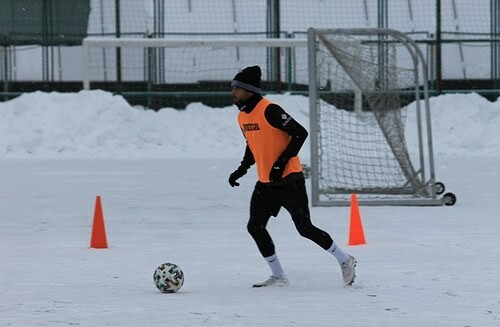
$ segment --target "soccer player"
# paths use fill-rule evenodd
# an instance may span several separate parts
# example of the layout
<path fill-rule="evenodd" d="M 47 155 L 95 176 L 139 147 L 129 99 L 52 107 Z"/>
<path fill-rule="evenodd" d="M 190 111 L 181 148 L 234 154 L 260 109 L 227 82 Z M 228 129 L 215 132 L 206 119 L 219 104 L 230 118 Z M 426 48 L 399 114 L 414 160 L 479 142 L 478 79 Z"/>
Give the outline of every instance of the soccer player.
<path fill-rule="evenodd" d="M 304 176 L 298 154 L 308 135 L 306 129 L 296 121 L 278 105 L 261 96 L 261 70 L 259 66 L 250 66 L 237 73 L 232 82 L 232 101 L 239 108 L 238 122 L 246 140 L 246 149 L 240 165 L 230 176 L 228 182 L 232 187 L 240 185 L 237 180 L 246 174 L 251 165 L 256 164 L 258 177 L 250 202 L 250 214 L 247 229 L 255 241 L 260 252 L 270 267 L 272 274 L 268 280 L 252 285 L 256 287 L 288 286 L 288 280 L 276 253 L 273 240 L 265 227 L 272 215 L 276 217 L 281 207 L 285 208 L 290 214 L 296 228 L 300 235 L 311 240 L 335 257 L 340 265 L 344 283 L 349 286 L 354 282 L 356 261 L 352 256 L 344 252 L 333 240 L 328 233 L 318 228 L 311 222 Z"/>

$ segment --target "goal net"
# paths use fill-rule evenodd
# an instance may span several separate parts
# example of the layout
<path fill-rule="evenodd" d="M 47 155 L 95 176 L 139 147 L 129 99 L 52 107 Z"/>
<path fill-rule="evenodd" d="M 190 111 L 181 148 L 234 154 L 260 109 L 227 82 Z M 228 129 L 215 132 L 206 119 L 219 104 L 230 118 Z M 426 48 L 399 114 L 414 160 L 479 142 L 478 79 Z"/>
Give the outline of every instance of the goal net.
<path fill-rule="evenodd" d="M 311 111 L 311 153 L 312 205 L 348 205 L 353 192 L 357 194 L 360 204 L 371 205 L 441 205 L 442 201 L 436 197 L 434 175 L 431 133 L 425 60 L 417 45 L 404 34 L 390 29 L 348 29 L 318 30 L 310 28 L 309 33 L 309 84 Z M 410 143 L 419 145 L 409 149 L 405 131 L 408 124 L 415 124 L 417 141 Z M 416 120 L 408 121 L 409 110 L 415 110 Z M 426 171 L 431 175 L 427 180 Z"/>

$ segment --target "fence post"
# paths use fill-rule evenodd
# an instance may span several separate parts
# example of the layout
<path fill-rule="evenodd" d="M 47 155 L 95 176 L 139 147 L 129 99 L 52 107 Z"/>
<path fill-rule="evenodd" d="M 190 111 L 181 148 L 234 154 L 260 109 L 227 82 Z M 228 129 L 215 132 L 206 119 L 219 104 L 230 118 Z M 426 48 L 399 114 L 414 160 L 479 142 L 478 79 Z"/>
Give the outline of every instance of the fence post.
<path fill-rule="evenodd" d="M 116 51 L 116 64 L 117 86 L 117 92 L 120 93 L 122 92 L 122 76 L 121 71 L 122 73 L 121 60 L 121 48 L 117 46 Z M 115 25 L 116 31 L 115 31 L 117 39 L 121 37 L 121 32 L 120 11 L 120 0 L 115 0 L 115 15 L 116 23 Z"/>
<path fill-rule="evenodd" d="M 267 0 L 267 38 L 280 38 L 280 0 Z M 268 50 L 268 76 L 273 86 L 273 90 L 279 92 L 281 91 L 281 84 L 280 53 L 280 48 L 273 48 Z"/>
<path fill-rule="evenodd" d="M 493 82 L 493 86 L 496 90 L 500 89 L 500 40 L 499 42 L 500 34 L 500 1 L 496 0 L 491 0 L 491 38 L 491 75 Z"/>
<path fill-rule="evenodd" d="M 3 76 L 4 80 L 3 87 L 3 91 L 6 95 L 9 90 L 9 85 L 8 78 L 9 76 L 8 71 L 9 67 L 8 60 L 8 52 L 9 46 L 5 45 L 1 47 L 3 51 L 0 51 L 0 54 L 4 53 L 3 54 Z M 7 94 L 4 99 L 4 100 L 8 100 Z"/>
<path fill-rule="evenodd" d="M 437 95 L 441 94 L 442 88 L 442 53 L 441 49 L 442 45 L 441 24 L 441 0 L 436 0 L 436 39 L 435 56 L 436 54 L 435 62 L 436 66 L 435 69 L 436 77 L 435 86 Z"/>

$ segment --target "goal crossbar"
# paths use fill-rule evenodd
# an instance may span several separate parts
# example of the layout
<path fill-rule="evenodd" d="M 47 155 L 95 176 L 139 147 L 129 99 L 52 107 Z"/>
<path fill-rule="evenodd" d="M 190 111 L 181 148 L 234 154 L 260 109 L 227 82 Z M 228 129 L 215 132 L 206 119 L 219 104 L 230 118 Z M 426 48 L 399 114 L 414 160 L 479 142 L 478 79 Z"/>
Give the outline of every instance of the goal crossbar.
<path fill-rule="evenodd" d="M 244 38 L 232 38 L 210 39 L 176 38 L 154 38 L 149 39 L 143 38 L 112 38 L 88 37 L 83 40 L 82 46 L 87 47 L 107 47 L 192 47 L 219 46 L 221 47 L 250 46 L 275 47 L 307 47 L 307 39 L 294 39 L 272 38 L 256 38 L 252 39 Z"/>

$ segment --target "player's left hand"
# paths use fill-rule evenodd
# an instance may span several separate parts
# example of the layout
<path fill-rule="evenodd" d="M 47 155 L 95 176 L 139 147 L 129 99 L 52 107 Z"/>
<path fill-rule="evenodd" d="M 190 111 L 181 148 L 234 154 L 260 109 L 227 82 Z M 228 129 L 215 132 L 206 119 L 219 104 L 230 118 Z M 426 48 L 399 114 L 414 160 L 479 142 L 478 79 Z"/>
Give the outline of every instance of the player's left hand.
<path fill-rule="evenodd" d="M 280 156 L 273 165 L 271 169 L 269 177 L 271 183 L 272 182 L 277 182 L 281 180 L 286 166 L 288 162 L 285 157 Z"/>

